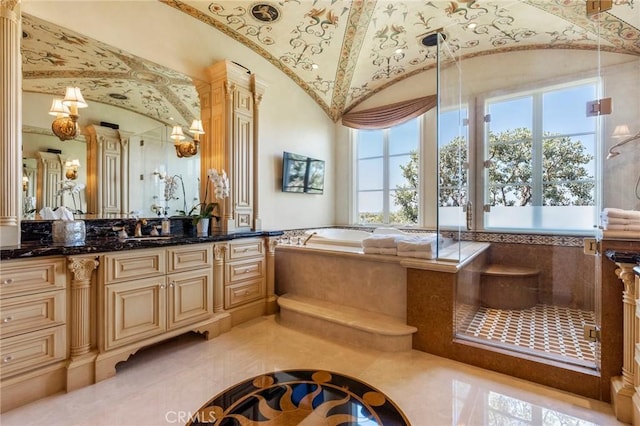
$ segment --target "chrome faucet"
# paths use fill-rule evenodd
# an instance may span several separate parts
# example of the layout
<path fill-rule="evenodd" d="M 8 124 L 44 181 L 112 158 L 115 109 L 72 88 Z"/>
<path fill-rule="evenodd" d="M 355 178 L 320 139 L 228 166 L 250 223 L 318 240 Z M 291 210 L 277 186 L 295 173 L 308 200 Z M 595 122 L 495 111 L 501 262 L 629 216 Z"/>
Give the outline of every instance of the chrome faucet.
<path fill-rule="evenodd" d="M 142 235 L 142 226 L 146 225 L 147 224 L 147 220 L 143 218 L 141 219 L 137 219 L 135 225 L 134 237 L 141 237 Z"/>
<path fill-rule="evenodd" d="M 306 237 L 302 245 L 306 245 L 309 240 L 315 235 L 317 234 L 317 232 L 313 232 L 307 237 Z"/>

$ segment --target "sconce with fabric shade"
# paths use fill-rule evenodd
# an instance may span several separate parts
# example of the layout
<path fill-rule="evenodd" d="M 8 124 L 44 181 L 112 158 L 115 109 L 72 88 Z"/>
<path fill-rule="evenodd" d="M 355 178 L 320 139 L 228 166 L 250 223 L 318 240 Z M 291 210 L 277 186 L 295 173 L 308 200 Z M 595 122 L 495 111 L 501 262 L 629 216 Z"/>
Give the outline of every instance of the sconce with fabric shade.
<path fill-rule="evenodd" d="M 52 122 L 52 132 L 62 141 L 72 139 L 78 134 L 78 108 L 84 108 L 88 106 L 81 93 L 80 88 L 76 87 L 67 87 L 64 99 L 54 99 L 49 114 L 55 115 L 56 119 Z"/>
<path fill-rule="evenodd" d="M 194 136 L 193 141 L 189 141 L 183 142 L 185 137 L 181 126 L 174 126 L 172 132 L 171 137 L 174 141 L 177 156 L 180 158 L 186 157 L 190 157 L 198 153 L 199 141 L 200 135 L 204 134 L 204 132 L 201 120 L 194 119 L 189 130 Z"/>
<path fill-rule="evenodd" d="M 65 166 L 66 170 L 65 173 L 65 177 L 70 180 L 74 180 L 77 179 L 78 175 L 78 168 L 80 167 L 80 163 L 78 159 L 73 159 L 75 160 L 67 161 L 65 162 Z"/>
<path fill-rule="evenodd" d="M 632 136 L 629 129 L 628 125 L 622 124 L 624 125 L 617 125 L 614 130 L 612 137 L 616 139 L 627 138 L 612 146 L 609 150 L 606 158 L 610 159 L 621 154 L 615 149 L 628 143 L 635 140 L 640 139 L 640 132 Z"/>

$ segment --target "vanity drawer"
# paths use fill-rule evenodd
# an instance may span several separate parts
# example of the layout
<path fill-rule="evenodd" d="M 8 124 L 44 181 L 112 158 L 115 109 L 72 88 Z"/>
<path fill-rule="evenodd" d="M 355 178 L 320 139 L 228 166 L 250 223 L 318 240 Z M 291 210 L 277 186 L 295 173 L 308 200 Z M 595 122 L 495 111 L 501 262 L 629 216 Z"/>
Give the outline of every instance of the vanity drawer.
<path fill-rule="evenodd" d="M 174 248 L 170 248 L 167 250 L 168 256 L 168 272 L 176 272 L 198 268 L 213 267 L 212 245 L 208 244 L 206 245 L 183 246 Z"/>
<path fill-rule="evenodd" d="M 225 287 L 225 309 L 229 309 L 264 297 L 265 293 L 265 283 L 263 279 L 258 279 L 238 284 L 230 285 Z"/>
<path fill-rule="evenodd" d="M 64 258 L 52 258 L 48 259 L 3 261 L 0 266 L 0 297 L 17 296 L 23 294 L 28 294 L 37 292 L 64 289 L 66 284 L 65 262 Z"/>
<path fill-rule="evenodd" d="M 0 349 L 0 361 L 2 364 L 2 378 L 49 364 L 58 361 L 64 360 L 66 356 L 65 331 L 65 326 L 61 325 L 34 332 L 19 335 L 2 339 Z"/>
<path fill-rule="evenodd" d="M 105 280 L 106 284 L 140 278 L 146 278 L 165 274 L 166 268 L 166 258 L 164 249 L 154 249 L 150 250 L 139 250 L 107 255 L 104 258 Z"/>
<path fill-rule="evenodd" d="M 242 240 L 230 242 L 228 246 L 227 255 L 227 260 L 236 260 L 264 256 L 264 242 L 260 239 L 252 239 L 248 240 Z"/>
<path fill-rule="evenodd" d="M 226 271 L 225 284 L 231 284 L 250 279 L 260 278 L 264 277 L 265 262 L 264 258 L 260 259 L 254 259 L 243 261 L 229 262 L 226 266 Z"/>
<path fill-rule="evenodd" d="M 57 325 L 63 325 L 65 322 L 65 295 L 64 291 L 58 291 L 54 292 L 40 293 L 34 295 L 22 296 L 6 299 L 0 302 L 0 332 L 3 337 L 7 337 L 22 333 L 33 331 Z"/>

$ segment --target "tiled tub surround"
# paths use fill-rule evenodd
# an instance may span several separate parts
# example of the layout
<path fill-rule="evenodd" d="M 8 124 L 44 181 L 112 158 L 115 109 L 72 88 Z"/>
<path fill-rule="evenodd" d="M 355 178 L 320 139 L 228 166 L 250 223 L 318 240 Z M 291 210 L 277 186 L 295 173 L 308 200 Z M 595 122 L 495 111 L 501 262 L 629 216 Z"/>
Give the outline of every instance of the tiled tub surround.
<path fill-rule="evenodd" d="M 367 255 L 353 251 L 349 252 L 292 245 L 278 245 L 276 249 L 276 293 L 279 297 L 280 319 L 284 324 L 347 343 L 388 351 L 410 350 L 412 345 L 411 336 L 415 328 L 406 326 L 406 269 L 400 265 L 399 257 Z"/>

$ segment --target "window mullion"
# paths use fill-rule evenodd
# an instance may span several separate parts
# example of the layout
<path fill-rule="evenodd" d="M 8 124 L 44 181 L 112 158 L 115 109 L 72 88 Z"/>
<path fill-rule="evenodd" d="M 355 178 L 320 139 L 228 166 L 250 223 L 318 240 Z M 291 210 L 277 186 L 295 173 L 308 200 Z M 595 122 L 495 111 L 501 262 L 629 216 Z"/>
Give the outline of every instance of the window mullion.
<path fill-rule="evenodd" d="M 543 206 L 543 175 L 542 177 L 543 157 L 543 98 L 542 93 L 538 93 L 533 96 L 532 138 L 532 157 L 531 174 L 532 196 L 532 206 Z"/>
<path fill-rule="evenodd" d="M 383 223 L 389 223 L 390 217 L 389 192 L 389 182 L 390 176 L 389 167 L 389 141 L 390 129 L 385 129 L 383 132 L 383 200 Z"/>

